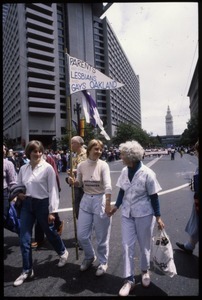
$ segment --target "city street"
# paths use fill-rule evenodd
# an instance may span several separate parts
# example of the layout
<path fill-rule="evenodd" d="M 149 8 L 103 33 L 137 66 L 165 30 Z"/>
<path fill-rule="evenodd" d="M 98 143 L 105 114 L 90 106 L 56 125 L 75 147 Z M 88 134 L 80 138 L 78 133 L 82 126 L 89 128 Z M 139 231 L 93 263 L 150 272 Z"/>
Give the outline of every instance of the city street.
<path fill-rule="evenodd" d="M 66 173 L 60 173 L 61 186 L 62 188 L 60 195 L 60 210 L 59 212 L 61 219 L 65 221 L 65 226 L 62 237 L 69 252 L 68 263 L 62 268 L 57 268 L 58 257 L 47 240 L 42 247 L 37 250 L 33 250 L 33 258 L 35 275 L 33 279 L 25 282 L 20 287 L 14 287 L 13 282 L 20 274 L 22 270 L 22 262 L 19 244 L 19 239 L 17 235 L 4 229 L 4 297 L 102 297 L 116 297 L 123 283 L 122 272 L 123 266 L 122 259 L 121 226 L 120 217 L 121 207 L 113 217 L 110 244 L 109 266 L 106 274 L 100 277 L 95 277 L 95 272 L 98 261 L 95 262 L 93 267 L 84 272 L 80 272 L 79 268 L 84 256 L 83 251 L 78 251 L 78 259 L 76 259 L 74 225 L 72 211 L 72 207 L 71 188 L 65 183 Z M 181 159 L 180 154 L 176 153 L 175 160 L 171 160 L 169 155 L 145 157 L 143 163 L 151 167 L 155 172 L 162 188 L 162 190 L 159 194 L 162 218 L 165 224 L 165 229 L 171 240 L 174 252 L 174 259 L 178 274 L 172 278 L 162 274 L 151 265 L 151 285 L 147 288 L 142 287 L 141 282 L 139 263 L 139 248 L 136 249 L 135 264 L 135 272 L 136 286 L 131 292 L 129 296 L 199 296 L 199 247 L 197 246 L 192 255 L 188 255 L 180 250 L 176 245 L 176 241 L 183 243 L 187 240 L 188 236 L 184 229 L 191 213 L 193 201 L 193 193 L 188 185 L 194 173 L 197 163 L 197 158 L 186 153 Z M 113 187 L 112 202 L 115 202 L 119 190 L 116 186 L 117 179 L 123 166 L 122 161 L 109 162 Z M 92 237 L 96 250 L 95 237 L 93 233 Z"/>

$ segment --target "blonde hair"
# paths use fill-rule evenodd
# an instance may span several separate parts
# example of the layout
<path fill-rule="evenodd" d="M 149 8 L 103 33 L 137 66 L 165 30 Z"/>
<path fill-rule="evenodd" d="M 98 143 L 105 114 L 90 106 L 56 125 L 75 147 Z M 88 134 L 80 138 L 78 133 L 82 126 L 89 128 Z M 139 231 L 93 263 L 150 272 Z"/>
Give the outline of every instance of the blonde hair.
<path fill-rule="evenodd" d="M 102 141 L 97 139 L 92 139 L 94 140 L 89 141 L 87 148 L 86 152 L 87 150 L 87 156 L 88 158 L 91 149 L 95 146 L 100 146 L 103 150 L 104 146 Z"/>
<path fill-rule="evenodd" d="M 144 149 L 143 148 L 137 141 L 133 140 L 132 141 L 128 141 L 119 145 L 119 149 L 122 155 L 126 158 L 132 162 L 134 162 L 141 161 L 143 157 L 144 153 Z"/>

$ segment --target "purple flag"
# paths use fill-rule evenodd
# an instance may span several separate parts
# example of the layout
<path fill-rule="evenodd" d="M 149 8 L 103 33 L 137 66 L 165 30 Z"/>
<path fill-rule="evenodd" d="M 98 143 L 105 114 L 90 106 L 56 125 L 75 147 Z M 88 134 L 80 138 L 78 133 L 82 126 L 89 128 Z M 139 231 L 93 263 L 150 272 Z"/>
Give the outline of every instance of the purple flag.
<path fill-rule="evenodd" d="M 86 90 L 83 90 L 82 93 L 83 93 L 85 97 L 88 102 L 89 106 L 90 119 L 90 122 L 95 128 L 97 124 L 95 118 L 95 112 L 96 104 L 94 100 L 89 93 L 88 94 Z"/>
<path fill-rule="evenodd" d="M 95 101 L 91 96 L 90 93 L 85 90 L 82 91 L 82 92 L 85 97 L 82 98 L 83 108 L 86 120 L 87 123 L 91 123 L 94 127 L 98 126 L 101 130 L 100 134 L 104 135 L 107 140 L 110 140 L 110 138 L 106 132 L 103 126 L 103 123 L 98 112 Z"/>

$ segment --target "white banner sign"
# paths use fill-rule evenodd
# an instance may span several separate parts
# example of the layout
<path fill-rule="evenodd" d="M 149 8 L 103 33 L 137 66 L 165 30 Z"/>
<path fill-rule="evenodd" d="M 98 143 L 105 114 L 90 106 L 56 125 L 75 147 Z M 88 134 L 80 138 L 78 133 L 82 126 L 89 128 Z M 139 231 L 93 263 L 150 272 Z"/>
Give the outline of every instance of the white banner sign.
<path fill-rule="evenodd" d="M 108 77 L 83 60 L 73 57 L 67 54 L 68 58 L 69 76 L 69 82 L 70 94 L 84 90 L 89 90 L 91 89 L 95 90 L 97 89 L 102 90 L 107 90 L 119 88 L 125 85 L 121 83 L 120 83 L 115 80 Z"/>

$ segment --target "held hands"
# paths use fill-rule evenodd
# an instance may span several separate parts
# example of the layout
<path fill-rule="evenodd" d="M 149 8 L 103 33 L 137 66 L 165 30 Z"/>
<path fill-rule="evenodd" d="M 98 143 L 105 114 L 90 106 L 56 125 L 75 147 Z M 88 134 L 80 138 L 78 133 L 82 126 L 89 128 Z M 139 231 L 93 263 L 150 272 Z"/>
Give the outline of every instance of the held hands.
<path fill-rule="evenodd" d="M 112 208 L 110 214 L 112 215 L 116 212 L 118 208 L 116 206 L 112 206 L 114 207 Z"/>
<path fill-rule="evenodd" d="M 116 212 L 118 208 L 115 206 L 111 207 L 110 203 L 109 201 L 109 205 L 106 200 L 106 204 L 105 211 L 108 216 L 109 217 L 110 217 Z"/>

